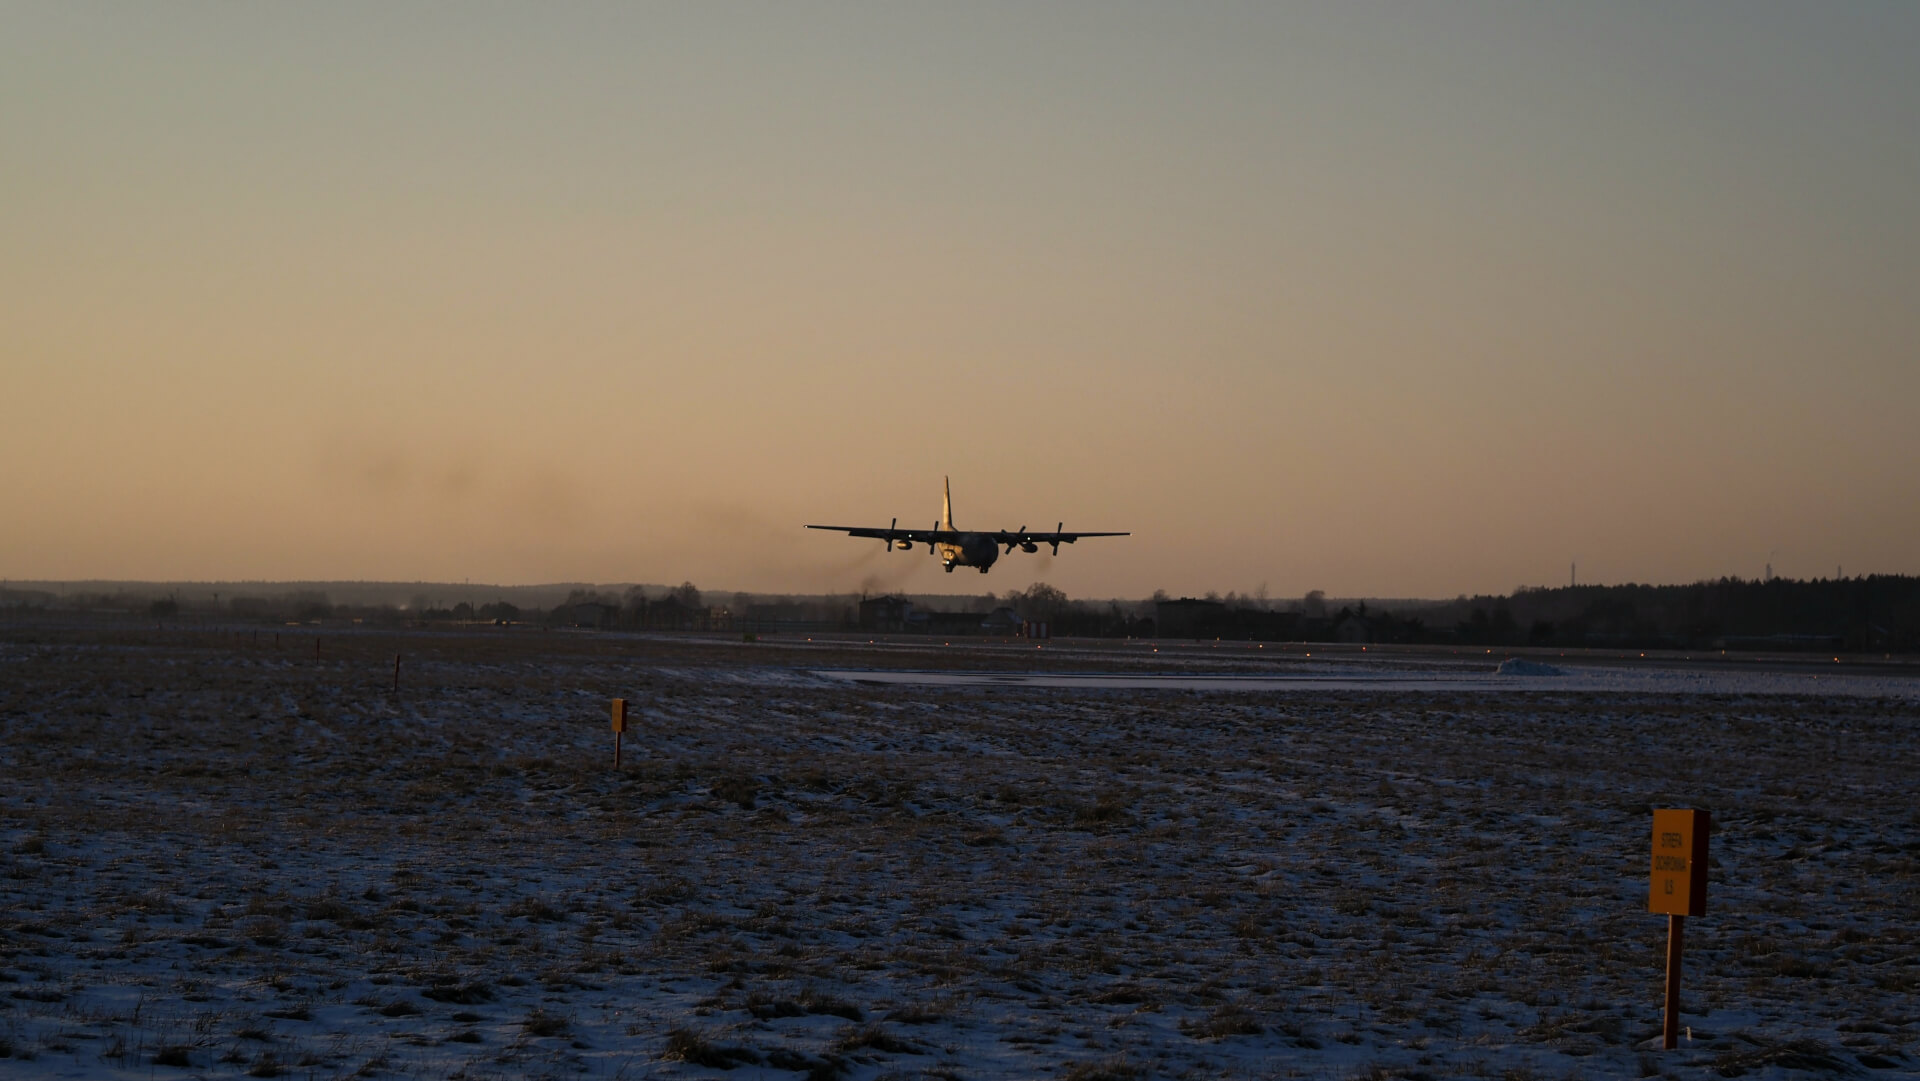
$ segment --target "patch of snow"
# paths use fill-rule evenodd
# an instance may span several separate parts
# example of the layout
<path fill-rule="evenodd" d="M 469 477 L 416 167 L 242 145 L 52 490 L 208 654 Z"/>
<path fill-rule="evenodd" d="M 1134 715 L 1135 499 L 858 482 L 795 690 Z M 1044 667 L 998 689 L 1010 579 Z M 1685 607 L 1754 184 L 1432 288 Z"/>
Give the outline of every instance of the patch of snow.
<path fill-rule="evenodd" d="M 1502 676 L 1523 676 L 1554 677 L 1566 675 L 1565 671 L 1554 666 L 1518 657 L 1512 657 L 1502 661 L 1495 673 Z"/>

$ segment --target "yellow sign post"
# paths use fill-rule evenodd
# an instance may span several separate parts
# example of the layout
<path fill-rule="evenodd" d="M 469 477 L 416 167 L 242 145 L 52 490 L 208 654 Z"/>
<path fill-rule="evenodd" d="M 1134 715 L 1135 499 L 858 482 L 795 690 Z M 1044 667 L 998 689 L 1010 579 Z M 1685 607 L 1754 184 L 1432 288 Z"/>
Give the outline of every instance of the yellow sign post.
<path fill-rule="evenodd" d="M 611 724 L 612 730 L 615 735 L 615 766 L 619 767 L 621 763 L 621 746 L 622 736 L 627 726 L 627 704 L 625 698 L 614 698 L 611 702 Z"/>
<path fill-rule="evenodd" d="M 1683 943 L 1685 917 L 1705 915 L 1706 903 L 1710 813 L 1699 809 L 1657 809 L 1653 811 L 1652 863 L 1648 911 L 1669 915 L 1663 1048 L 1675 1049 L 1678 1042 Z"/>

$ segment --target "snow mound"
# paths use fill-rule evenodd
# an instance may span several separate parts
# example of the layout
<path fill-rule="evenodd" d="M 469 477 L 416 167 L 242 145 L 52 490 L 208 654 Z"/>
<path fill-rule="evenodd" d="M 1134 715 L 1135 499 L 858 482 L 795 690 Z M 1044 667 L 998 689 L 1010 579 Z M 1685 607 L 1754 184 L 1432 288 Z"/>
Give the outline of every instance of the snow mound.
<path fill-rule="evenodd" d="M 1505 676 L 1561 676 L 1567 674 L 1564 670 L 1554 666 L 1519 658 L 1508 658 L 1499 665 L 1497 674 Z"/>

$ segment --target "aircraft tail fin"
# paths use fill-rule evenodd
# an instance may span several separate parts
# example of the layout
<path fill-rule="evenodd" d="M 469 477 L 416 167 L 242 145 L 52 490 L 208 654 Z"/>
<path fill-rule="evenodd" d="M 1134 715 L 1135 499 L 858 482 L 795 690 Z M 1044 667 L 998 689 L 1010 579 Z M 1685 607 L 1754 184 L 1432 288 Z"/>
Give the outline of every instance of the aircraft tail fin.
<path fill-rule="evenodd" d="M 950 478 L 943 478 L 945 485 L 945 492 L 943 502 L 942 528 L 948 530 L 955 529 L 951 512 L 951 501 Z"/>

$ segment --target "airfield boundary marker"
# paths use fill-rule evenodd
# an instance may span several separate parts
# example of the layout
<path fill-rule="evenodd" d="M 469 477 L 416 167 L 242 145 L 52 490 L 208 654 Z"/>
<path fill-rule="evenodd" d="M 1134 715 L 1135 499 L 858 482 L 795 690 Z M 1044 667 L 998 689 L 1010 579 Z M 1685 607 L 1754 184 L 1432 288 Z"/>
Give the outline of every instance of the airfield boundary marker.
<path fill-rule="evenodd" d="M 1653 814 L 1652 861 L 1649 897 L 1649 912 L 1668 914 L 1669 921 L 1662 1042 L 1664 1050 L 1676 1049 L 1678 1041 L 1685 917 L 1705 915 L 1706 905 L 1710 813 L 1702 809 L 1654 809 Z"/>
<path fill-rule="evenodd" d="M 615 737 L 614 765 L 617 769 L 621 765 L 622 751 L 622 737 L 627 727 L 627 704 L 625 698 L 612 698 L 611 703 L 611 727 Z"/>

